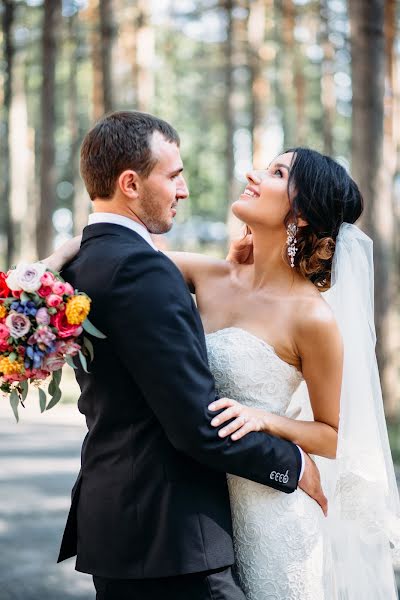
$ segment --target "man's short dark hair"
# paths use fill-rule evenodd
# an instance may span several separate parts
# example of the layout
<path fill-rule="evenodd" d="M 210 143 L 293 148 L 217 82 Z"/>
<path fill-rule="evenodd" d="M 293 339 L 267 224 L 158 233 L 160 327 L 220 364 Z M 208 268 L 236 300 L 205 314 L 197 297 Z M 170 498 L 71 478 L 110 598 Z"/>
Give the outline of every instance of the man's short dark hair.
<path fill-rule="evenodd" d="M 153 156 L 151 146 L 152 134 L 156 131 L 160 132 L 167 141 L 180 145 L 180 140 L 177 131 L 165 121 L 150 114 L 137 111 L 123 111 L 111 113 L 103 118 L 88 132 L 83 141 L 81 149 L 80 170 L 87 190 L 91 199 L 99 198 L 108 199 L 113 196 L 117 178 L 124 170 L 131 169 L 145 177 L 149 175 L 157 162 L 157 158 Z"/>

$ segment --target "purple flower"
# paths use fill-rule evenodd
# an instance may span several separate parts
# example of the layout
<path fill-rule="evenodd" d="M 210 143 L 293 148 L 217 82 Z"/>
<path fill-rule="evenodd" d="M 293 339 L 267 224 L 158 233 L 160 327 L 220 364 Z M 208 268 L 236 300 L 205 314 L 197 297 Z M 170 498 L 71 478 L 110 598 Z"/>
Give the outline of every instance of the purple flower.
<path fill-rule="evenodd" d="M 42 307 L 43 308 L 39 308 L 36 314 L 36 320 L 39 325 L 49 325 L 50 321 L 50 316 L 46 308 Z"/>
<path fill-rule="evenodd" d="M 38 328 L 29 339 L 28 342 L 29 344 L 36 343 L 39 345 L 43 344 L 45 346 L 50 346 L 55 339 L 56 339 L 56 335 L 52 331 L 47 325 L 40 325 Z"/>
<path fill-rule="evenodd" d="M 26 335 L 29 331 L 31 327 L 31 323 L 28 317 L 23 314 L 20 314 L 16 312 L 11 312 L 6 319 L 5 323 L 10 331 L 10 335 L 14 338 L 20 338 Z"/>

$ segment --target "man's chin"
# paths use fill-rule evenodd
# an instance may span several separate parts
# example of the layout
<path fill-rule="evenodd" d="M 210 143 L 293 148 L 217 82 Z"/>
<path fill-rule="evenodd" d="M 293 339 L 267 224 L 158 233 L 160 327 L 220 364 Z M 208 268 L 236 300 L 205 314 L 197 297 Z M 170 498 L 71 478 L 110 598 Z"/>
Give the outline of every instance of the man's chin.
<path fill-rule="evenodd" d="M 167 223 L 167 222 L 162 223 L 154 224 L 153 223 L 151 227 L 148 227 L 149 232 L 152 234 L 160 235 L 168 232 L 172 229 L 173 223 L 172 219 L 171 221 Z"/>

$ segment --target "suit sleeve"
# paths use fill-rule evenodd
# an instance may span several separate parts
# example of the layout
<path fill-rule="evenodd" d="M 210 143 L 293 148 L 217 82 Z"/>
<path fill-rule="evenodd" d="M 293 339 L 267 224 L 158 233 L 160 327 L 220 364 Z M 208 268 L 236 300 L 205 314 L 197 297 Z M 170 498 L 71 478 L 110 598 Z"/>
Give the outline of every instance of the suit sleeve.
<path fill-rule="evenodd" d="M 213 377 L 209 369 L 204 344 L 204 333 L 183 279 L 173 264 L 163 255 L 148 253 L 141 258 L 133 257 L 125 260 L 116 273 L 110 286 L 108 314 L 108 335 L 110 341 L 160 423 L 172 445 L 177 449 L 209 467 L 249 479 L 288 493 L 296 490 L 301 466 L 300 450 L 293 443 L 262 433 L 252 433 L 235 442 L 220 438 L 210 422 L 214 415 L 208 410 L 208 406 L 216 397 Z"/>

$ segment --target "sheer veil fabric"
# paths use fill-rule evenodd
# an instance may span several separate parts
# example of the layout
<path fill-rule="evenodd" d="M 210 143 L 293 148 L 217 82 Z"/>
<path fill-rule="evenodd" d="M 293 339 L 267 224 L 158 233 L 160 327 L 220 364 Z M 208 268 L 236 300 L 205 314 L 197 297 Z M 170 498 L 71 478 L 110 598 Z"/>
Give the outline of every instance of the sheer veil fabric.
<path fill-rule="evenodd" d="M 324 522 L 325 545 L 324 549 L 326 593 L 324 600 L 389 600 L 398 598 L 394 581 L 393 564 L 400 565 L 400 504 L 384 413 L 381 389 L 375 352 L 373 244 L 371 239 L 354 225 L 343 223 L 338 234 L 333 264 L 331 289 L 323 294 L 333 311 L 342 335 L 344 347 L 344 360 L 337 456 L 336 461 L 315 457 L 329 504 L 329 516 Z M 287 415 L 301 419 L 313 419 L 306 386 L 304 381 L 291 401 Z"/>

